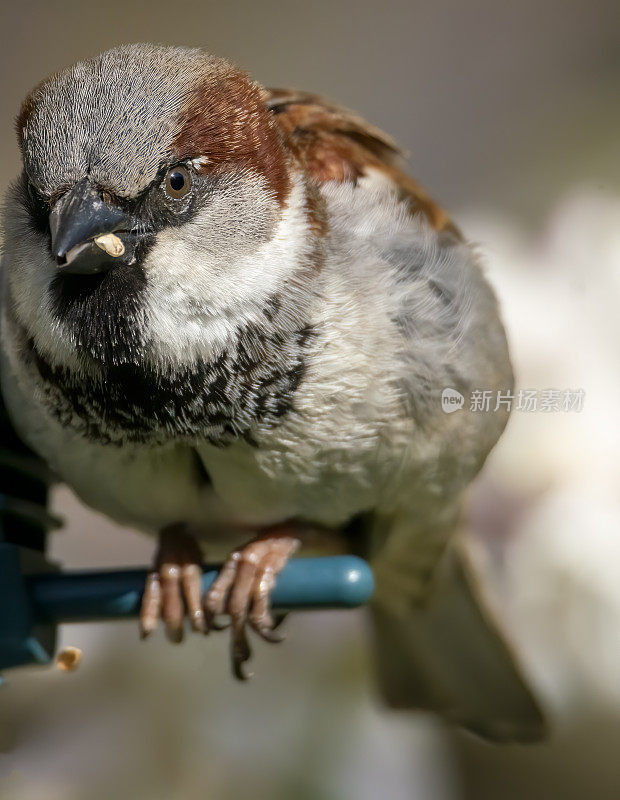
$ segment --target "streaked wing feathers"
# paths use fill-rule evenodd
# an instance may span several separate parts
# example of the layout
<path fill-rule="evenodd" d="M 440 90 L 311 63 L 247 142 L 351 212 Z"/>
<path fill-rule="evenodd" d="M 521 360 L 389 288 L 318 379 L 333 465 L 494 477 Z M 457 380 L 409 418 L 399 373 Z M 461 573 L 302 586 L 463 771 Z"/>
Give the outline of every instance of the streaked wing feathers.
<path fill-rule="evenodd" d="M 435 229 L 459 233 L 446 214 L 417 182 L 403 171 L 401 164 L 405 155 L 392 138 L 353 112 L 316 95 L 302 91 L 281 89 L 267 89 L 266 103 L 275 115 L 287 143 L 296 154 L 310 177 L 320 183 L 332 180 L 357 182 L 361 178 L 373 172 L 392 182 L 396 191 L 408 202 L 412 213 L 423 213 Z"/>

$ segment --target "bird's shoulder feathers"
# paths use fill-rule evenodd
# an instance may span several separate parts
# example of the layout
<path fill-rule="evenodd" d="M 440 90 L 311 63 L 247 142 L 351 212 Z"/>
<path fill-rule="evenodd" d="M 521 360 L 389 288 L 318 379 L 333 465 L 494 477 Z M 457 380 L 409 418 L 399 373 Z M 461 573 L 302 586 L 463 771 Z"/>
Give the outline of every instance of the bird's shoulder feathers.
<path fill-rule="evenodd" d="M 372 173 L 393 184 L 395 190 L 408 204 L 412 213 L 422 213 L 436 230 L 450 230 L 456 233 L 456 229 L 446 213 L 428 194 L 420 184 L 403 170 L 402 164 L 405 154 L 391 137 L 352 111 L 329 101 L 317 95 L 297 90 L 272 88 L 266 90 L 266 104 L 273 113 L 289 148 L 294 152 L 309 177 L 320 184 L 329 181 L 349 181 L 356 182 Z"/>

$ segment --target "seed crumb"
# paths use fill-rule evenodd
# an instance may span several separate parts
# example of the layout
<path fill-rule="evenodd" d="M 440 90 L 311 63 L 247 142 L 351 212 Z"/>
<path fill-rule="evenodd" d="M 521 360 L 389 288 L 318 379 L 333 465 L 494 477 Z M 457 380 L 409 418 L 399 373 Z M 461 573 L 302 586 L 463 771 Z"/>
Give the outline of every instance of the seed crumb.
<path fill-rule="evenodd" d="M 113 233 L 106 233 L 94 238 L 94 241 L 97 246 L 113 257 L 120 257 L 125 251 L 125 247 L 121 239 Z"/>
<path fill-rule="evenodd" d="M 73 647 L 66 647 L 57 655 L 57 666 L 60 670 L 68 672 L 73 671 L 77 669 L 82 659 L 82 652 L 79 648 Z"/>

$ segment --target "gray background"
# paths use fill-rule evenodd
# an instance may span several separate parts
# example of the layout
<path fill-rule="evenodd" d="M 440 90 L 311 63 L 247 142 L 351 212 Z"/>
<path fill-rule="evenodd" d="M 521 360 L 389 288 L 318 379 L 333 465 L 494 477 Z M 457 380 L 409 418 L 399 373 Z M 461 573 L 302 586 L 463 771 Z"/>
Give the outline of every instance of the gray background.
<path fill-rule="evenodd" d="M 620 600 L 617 589 L 620 465 L 617 417 L 620 275 L 620 3 L 616 0 L 305 2 L 108 2 L 4 2 L 0 14 L 3 45 L 0 51 L 0 184 L 4 186 L 20 169 L 12 122 L 26 93 L 45 76 L 79 58 L 123 42 L 144 41 L 202 46 L 239 64 L 265 85 L 298 87 L 322 93 L 352 107 L 396 137 L 411 154 L 412 171 L 488 253 L 489 275 L 499 290 L 522 386 L 585 387 L 589 413 L 571 417 L 522 416 L 513 420 L 474 495 L 471 525 L 485 578 L 556 723 L 551 743 L 531 748 L 491 748 L 425 717 L 388 714 L 377 704 L 369 674 L 366 620 L 362 613 L 300 615 L 288 621 L 288 641 L 279 648 L 257 646 L 254 681 L 240 688 L 228 678 L 226 637 L 192 638 L 176 649 L 159 636 L 139 646 L 134 624 L 65 627 L 61 641 L 84 649 L 84 664 L 70 676 L 51 669 L 16 672 L 0 690 L 0 800 L 142 800 L 256 798 L 390 798 L 603 798 L 620 796 L 620 645 Z M 59 489 L 53 504 L 67 519 L 67 530 L 54 538 L 53 555 L 68 567 L 147 563 L 153 543 L 84 509 L 66 489 Z"/>
<path fill-rule="evenodd" d="M 100 50 L 123 42 L 140 41 L 201 46 L 241 64 L 262 84 L 303 88 L 325 94 L 355 109 L 394 135 L 411 153 L 414 173 L 451 209 L 473 202 L 514 210 L 531 219 L 544 210 L 568 185 L 585 179 L 618 186 L 620 174 L 618 79 L 620 72 L 620 4 L 615 0 L 527 0 L 517 3 L 492 0 L 459 0 L 359 2 L 182 2 L 108 0 L 100 4 L 76 2 L 3 3 L 1 22 L 4 42 L 0 55 L 2 102 L 0 122 L 0 177 L 4 183 L 19 169 L 11 123 L 27 91 L 49 73 Z"/>

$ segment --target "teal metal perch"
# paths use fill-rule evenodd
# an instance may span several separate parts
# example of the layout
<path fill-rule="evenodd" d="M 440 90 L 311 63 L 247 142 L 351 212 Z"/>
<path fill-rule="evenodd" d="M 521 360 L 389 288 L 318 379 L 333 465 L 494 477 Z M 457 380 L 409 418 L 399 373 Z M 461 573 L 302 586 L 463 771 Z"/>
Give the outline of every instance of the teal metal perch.
<path fill-rule="evenodd" d="M 128 569 L 112 571 L 92 571 L 46 572 L 42 556 L 7 542 L 0 545 L 0 669 L 36 663 L 45 665 L 54 657 L 56 625 L 69 622 L 91 622 L 138 617 L 147 569 Z M 365 604 L 373 592 L 373 573 L 365 561 L 355 556 L 332 556 L 316 558 L 300 558 L 290 561 L 278 576 L 272 595 L 272 606 L 276 612 L 301 610 L 353 608 Z M 219 566 L 204 565 L 203 590 L 207 590 L 218 573 Z M 41 567 L 26 575 L 23 568 L 24 555 L 40 561 Z"/>

